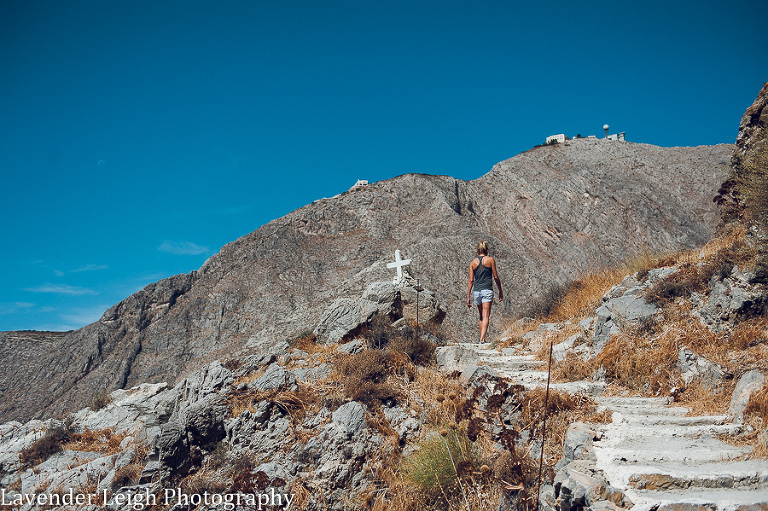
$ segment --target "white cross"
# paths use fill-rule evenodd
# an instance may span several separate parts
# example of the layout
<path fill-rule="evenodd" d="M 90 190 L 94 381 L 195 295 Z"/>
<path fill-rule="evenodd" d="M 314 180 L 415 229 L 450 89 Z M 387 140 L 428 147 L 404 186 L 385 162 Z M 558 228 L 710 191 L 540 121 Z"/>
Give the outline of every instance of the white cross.
<path fill-rule="evenodd" d="M 387 268 L 397 268 L 397 276 L 394 281 L 396 283 L 400 282 L 403 277 L 403 272 L 402 267 L 411 263 L 410 259 L 403 260 L 401 257 L 401 253 L 399 249 L 395 249 L 395 261 L 391 263 L 387 263 Z"/>

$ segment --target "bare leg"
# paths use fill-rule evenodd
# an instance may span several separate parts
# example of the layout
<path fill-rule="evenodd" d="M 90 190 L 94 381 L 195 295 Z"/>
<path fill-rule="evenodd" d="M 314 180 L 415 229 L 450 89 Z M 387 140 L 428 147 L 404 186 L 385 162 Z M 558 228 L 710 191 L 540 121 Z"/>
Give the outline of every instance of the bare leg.
<path fill-rule="evenodd" d="M 480 318 L 479 320 L 480 340 L 484 344 L 488 328 L 492 302 L 487 302 L 477 306 Z"/>

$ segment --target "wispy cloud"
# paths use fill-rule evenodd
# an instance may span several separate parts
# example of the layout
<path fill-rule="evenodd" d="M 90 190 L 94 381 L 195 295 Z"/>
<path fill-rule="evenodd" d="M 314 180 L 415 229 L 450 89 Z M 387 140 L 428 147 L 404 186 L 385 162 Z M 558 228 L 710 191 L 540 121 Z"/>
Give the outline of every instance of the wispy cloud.
<path fill-rule="evenodd" d="M 0 302 L 0 315 L 5 315 L 18 313 L 22 310 L 29 309 L 35 306 L 35 303 L 27 302 Z"/>
<path fill-rule="evenodd" d="M 191 242 L 186 241 L 174 242 L 165 240 L 158 248 L 160 251 L 177 255 L 197 255 L 210 252 L 209 247 L 201 246 Z"/>
<path fill-rule="evenodd" d="M 38 286 L 24 289 L 26 291 L 36 293 L 48 293 L 69 295 L 73 296 L 78 295 L 96 295 L 99 293 L 91 289 L 81 287 L 77 287 L 64 284 L 46 284 Z"/>
<path fill-rule="evenodd" d="M 87 264 L 87 265 L 80 267 L 70 271 L 70 273 L 74 273 L 85 272 L 105 270 L 110 267 L 107 265 Z"/>

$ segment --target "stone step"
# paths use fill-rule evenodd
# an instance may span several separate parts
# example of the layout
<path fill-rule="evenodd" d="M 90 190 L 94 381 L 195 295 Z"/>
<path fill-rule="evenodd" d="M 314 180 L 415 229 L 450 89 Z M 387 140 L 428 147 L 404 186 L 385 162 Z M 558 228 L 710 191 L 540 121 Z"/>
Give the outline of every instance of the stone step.
<path fill-rule="evenodd" d="M 665 463 L 685 463 L 689 465 L 700 463 L 735 459 L 749 452 L 748 448 L 730 445 L 710 436 L 690 437 L 680 436 L 634 437 L 620 436 L 610 436 L 594 443 L 595 451 L 599 461 L 613 467 L 638 464 L 651 465 L 657 465 Z"/>
<path fill-rule="evenodd" d="M 607 406 L 630 407 L 640 407 L 653 406 L 662 407 L 671 404 L 671 399 L 667 397 L 657 397 L 653 398 L 649 397 L 631 396 L 613 396 L 611 397 L 601 397 L 598 402 Z"/>
<path fill-rule="evenodd" d="M 559 392 L 573 394 L 584 394 L 593 397 L 599 396 L 605 389 L 607 385 L 602 382 L 576 381 L 574 382 L 568 382 L 550 383 L 550 389 L 555 390 Z M 526 389 L 542 388 L 546 388 L 546 381 L 541 382 L 537 382 L 525 385 Z"/>
<path fill-rule="evenodd" d="M 768 492 L 762 488 L 753 489 L 743 488 L 696 488 L 695 491 L 687 490 L 671 490 L 665 491 L 643 490 L 629 490 L 625 492 L 634 504 L 631 511 L 763 511 L 768 509 Z"/>
<path fill-rule="evenodd" d="M 658 425 L 662 426 L 666 425 L 671 426 L 719 426 L 728 424 L 728 417 L 723 415 L 713 416 L 692 416 L 670 415 L 664 413 L 643 415 L 639 414 L 625 415 L 621 412 L 614 412 L 613 419 L 615 426 L 626 425 L 630 427 Z"/>
<path fill-rule="evenodd" d="M 523 372 L 530 371 L 534 371 L 543 367 L 546 369 L 545 363 L 540 361 L 534 360 L 521 359 L 516 357 L 507 357 L 499 356 L 495 357 L 482 355 L 480 358 L 481 361 L 496 369 L 502 369 L 509 372 L 516 371 Z"/>
<path fill-rule="evenodd" d="M 726 488 L 749 487 L 754 489 L 763 488 L 768 489 L 768 461 L 762 460 L 722 462 L 707 463 L 691 466 L 670 467 L 664 472 L 653 470 L 643 472 L 642 467 L 636 467 L 637 472 L 629 477 L 628 482 L 629 487 L 641 490 L 665 490 L 696 488 Z"/>
<path fill-rule="evenodd" d="M 681 406 L 670 406 L 670 398 L 652 398 L 630 397 L 602 397 L 597 400 L 598 404 L 617 412 L 630 416 L 633 415 L 646 415 L 650 413 L 672 415 L 679 415 L 683 416 L 688 414 L 689 409 Z"/>
<path fill-rule="evenodd" d="M 514 382 L 526 384 L 531 383 L 541 383 L 546 384 L 547 378 L 547 372 L 543 371 L 521 371 L 511 370 L 505 367 L 493 367 L 501 376 L 508 378 Z"/>
<path fill-rule="evenodd" d="M 717 435 L 738 435 L 742 430 L 744 425 L 731 423 L 720 424 L 704 422 L 699 424 L 695 424 L 695 417 L 679 418 L 679 420 L 686 419 L 690 420 L 689 424 L 657 423 L 650 420 L 645 423 L 637 422 L 612 425 L 614 435 L 622 441 L 626 438 L 646 439 L 650 438 L 663 439 L 669 437 L 685 437 L 696 438 L 706 435 L 710 436 Z"/>

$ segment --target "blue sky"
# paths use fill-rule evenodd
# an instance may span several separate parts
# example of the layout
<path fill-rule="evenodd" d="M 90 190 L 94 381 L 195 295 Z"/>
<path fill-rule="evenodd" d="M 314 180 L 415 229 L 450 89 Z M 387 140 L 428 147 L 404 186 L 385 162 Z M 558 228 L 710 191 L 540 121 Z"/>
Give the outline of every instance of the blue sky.
<path fill-rule="evenodd" d="M 78 328 L 99 318 L 104 310 L 152 281 L 196 269 L 223 245 L 307 203 L 347 190 L 357 179 L 382 180 L 412 171 L 472 179 L 556 133 L 601 135 L 604 122 L 633 141 L 666 146 L 687 146 L 734 142 L 740 118 L 768 77 L 768 35 L 762 26 L 763 1 L 634 2 L 394 1 L 73 1 L 3 0 L 0 4 L 0 262 L 0 330 L 64 330 Z"/>

